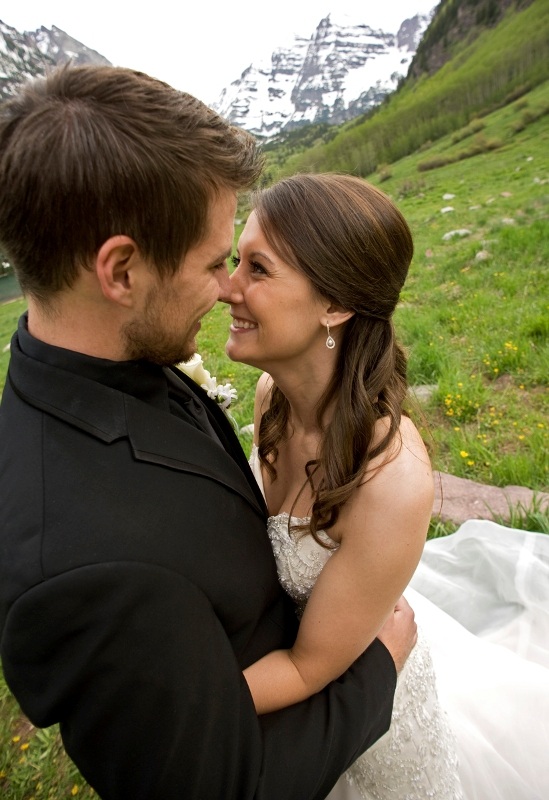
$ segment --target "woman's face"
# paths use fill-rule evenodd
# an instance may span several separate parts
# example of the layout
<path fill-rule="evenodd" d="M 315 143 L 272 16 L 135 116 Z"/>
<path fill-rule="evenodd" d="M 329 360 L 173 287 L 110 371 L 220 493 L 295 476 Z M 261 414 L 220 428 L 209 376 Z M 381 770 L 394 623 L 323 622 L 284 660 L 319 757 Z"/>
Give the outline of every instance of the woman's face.
<path fill-rule="evenodd" d="M 325 324 L 329 301 L 320 298 L 307 278 L 282 260 L 269 245 L 258 223 L 256 213 L 252 212 L 239 240 L 237 266 L 230 279 L 231 287 L 230 296 L 222 298 L 230 303 L 230 312 L 233 319 L 226 351 L 230 359 L 250 364 L 270 373 L 280 364 L 288 366 L 292 363 L 299 365 L 303 360 L 325 352 L 326 331 Z"/>

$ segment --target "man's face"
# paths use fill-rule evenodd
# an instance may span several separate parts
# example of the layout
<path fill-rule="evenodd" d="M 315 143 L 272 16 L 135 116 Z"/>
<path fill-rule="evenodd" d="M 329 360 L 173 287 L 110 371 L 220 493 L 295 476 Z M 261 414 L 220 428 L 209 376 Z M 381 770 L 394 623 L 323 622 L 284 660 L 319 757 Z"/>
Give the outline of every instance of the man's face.
<path fill-rule="evenodd" d="M 229 280 L 226 261 L 232 250 L 236 204 L 235 192 L 222 189 L 210 204 L 208 231 L 203 241 L 189 250 L 174 276 L 163 278 L 153 275 L 152 284 L 136 317 L 122 329 L 128 359 L 144 359 L 163 366 L 167 366 L 189 359 L 196 350 L 195 338 L 200 328 L 200 320 L 228 290 Z"/>

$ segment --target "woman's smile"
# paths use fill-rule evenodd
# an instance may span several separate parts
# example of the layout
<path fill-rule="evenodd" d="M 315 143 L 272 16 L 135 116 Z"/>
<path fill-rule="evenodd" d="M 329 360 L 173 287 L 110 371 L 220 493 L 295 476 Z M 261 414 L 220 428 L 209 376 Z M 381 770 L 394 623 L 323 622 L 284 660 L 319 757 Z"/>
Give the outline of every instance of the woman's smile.
<path fill-rule="evenodd" d="M 256 323 L 246 319 L 241 318 L 233 317 L 233 321 L 231 325 L 231 331 L 239 331 L 239 332 L 248 330 L 257 329 L 258 325 Z"/>

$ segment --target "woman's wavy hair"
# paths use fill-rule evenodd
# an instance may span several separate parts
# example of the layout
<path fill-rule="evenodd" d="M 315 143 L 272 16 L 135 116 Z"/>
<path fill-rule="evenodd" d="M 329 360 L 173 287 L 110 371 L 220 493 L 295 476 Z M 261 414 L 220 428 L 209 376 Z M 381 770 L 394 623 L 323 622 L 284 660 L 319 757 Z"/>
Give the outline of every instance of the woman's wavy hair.
<path fill-rule="evenodd" d="M 268 189 L 252 194 L 253 205 L 261 228 L 269 244 L 284 261 L 306 276 L 321 296 L 340 308 L 353 311 L 354 315 L 340 327 L 342 338 L 335 371 L 317 409 L 317 422 L 323 433 L 319 458 L 307 464 L 307 481 L 312 485 L 314 498 L 309 530 L 321 545 L 317 531 L 328 530 L 336 523 L 341 508 L 359 484 L 367 479 L 368 463 L 384 452 L 397 434 L 407 389 L 405 353 L 396 339 L 392 318 L 413 254 L 412 236 L 405 219 L 388 196 L 362 179 L 347 175 L 331 174 L 301 174 L 282 180 Z M 259 457 L 268 472 L 276 479 L 276 460 L 279 444 L 287 434 L 289 419 L 289 403 L 278 387 L 273 384 L 269 407 L 262 416 L 259 434 Z M 387 432 L 374 446 L 373 440 L 376 421 L 384 417 L 389 421 Z M 332 404 L 334 409 L 329 423 L 324 425 L 324 413 Z M 322 478 L 315 488 L 312 476 L 319 468 Z"/>

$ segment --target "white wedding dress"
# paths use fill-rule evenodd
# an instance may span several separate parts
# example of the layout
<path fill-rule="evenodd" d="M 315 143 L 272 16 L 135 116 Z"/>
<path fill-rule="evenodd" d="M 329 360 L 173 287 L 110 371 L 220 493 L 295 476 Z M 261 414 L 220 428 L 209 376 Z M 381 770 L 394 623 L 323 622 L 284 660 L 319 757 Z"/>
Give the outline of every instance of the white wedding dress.
<path fill-rule="evenodd" d="M 418 642 L 398 679 L 390 731 L 354 763 L 330 793 L 328 800 L 511 800 L 549 800 L 549 536 L 510 529 L 485 521 L 468 521 L 452 536 L 429 541 L 406 595 L 415 612 L 419 633 Z M 320 572 L 333 551 L 322 547 L 310 536 L 288 535 L 288 514 L 269 517 L 268 530 L 282 586 L 296 602 L 298 613 L 302 610 Z M 254 446 L 250 462 L 259 485 L 263 488 L 259 460 Z"/>

